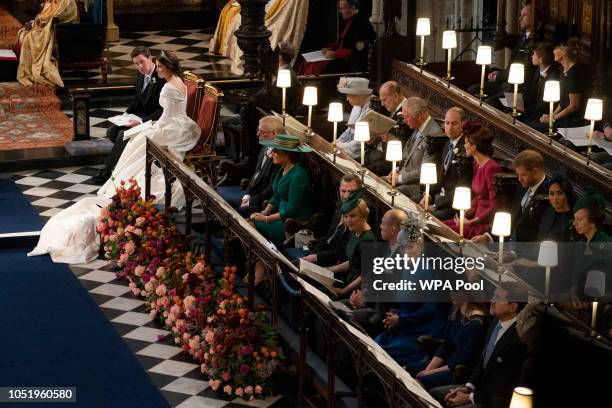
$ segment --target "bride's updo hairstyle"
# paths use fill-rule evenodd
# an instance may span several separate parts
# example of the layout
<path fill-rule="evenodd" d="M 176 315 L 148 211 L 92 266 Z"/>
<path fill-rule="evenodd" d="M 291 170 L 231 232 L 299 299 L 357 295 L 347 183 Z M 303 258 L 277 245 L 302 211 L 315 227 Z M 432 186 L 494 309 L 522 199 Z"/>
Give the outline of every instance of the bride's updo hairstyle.
<path fill-rule="evenodd" d="M 174 75 L 180 75 L 180 65 L 179 60 L 175 53 L 171 51 L 162 51 L 157 59 L 157 63 L 161 63 L 165 67 Z"/>

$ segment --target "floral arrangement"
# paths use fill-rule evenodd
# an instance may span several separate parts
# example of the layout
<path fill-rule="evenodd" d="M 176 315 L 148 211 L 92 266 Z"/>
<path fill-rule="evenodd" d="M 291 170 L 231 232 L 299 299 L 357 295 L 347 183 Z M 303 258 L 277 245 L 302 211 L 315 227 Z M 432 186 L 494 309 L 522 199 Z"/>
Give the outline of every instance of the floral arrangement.
<path fill-rule="evenodd" d="M 122 181 L 110 205 L 102 210 L 97 225 L 106 259 L 113 260 L 120 269 L 118 275 L 127 279 L 132 293 L 145 299 L 150 309 L 150 316 L 168 328 L 175 344 L 179 345 L 201 365 L 201 371 L 208 376 L 211 388 L 248 400 L 262 398 L 272 394 L 274 374 L 284 368 L 285 356 L 277 341 L 277 334 L 268 322 L 266 314 L 259 310 L 252 311 L 247 308 L 245 298 L 234 289 L 235 267 L 226 266 L 220 279 L 201 257 L 194 256 L 189 250 L 189 240 L 176 227 L 172 213 L 163 214 L 154 207 L 152 202 L 141 199 L 141 191 L 134 179 L 126 183 Z M 164 335 L 159 340 L 166 340 Z"/>

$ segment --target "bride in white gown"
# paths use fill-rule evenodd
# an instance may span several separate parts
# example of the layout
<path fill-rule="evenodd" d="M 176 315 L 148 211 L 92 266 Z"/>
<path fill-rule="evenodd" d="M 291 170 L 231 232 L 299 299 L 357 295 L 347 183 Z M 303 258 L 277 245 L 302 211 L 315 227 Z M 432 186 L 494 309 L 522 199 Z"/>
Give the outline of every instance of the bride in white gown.
<path fill-rule="evenodd" d="M 158 75 L 167 81 L 161 92 L 159 102 L 163 109 L 163 114 L 157 122 L 135 134 L 125 148 L 110 179 L 98 190 L 96 197 L 87 197 L 51 217 L 42 230 L 38 244 L 28 256 L 40 255 L 49 253 L 53 261 L 72 264 L 89 262 L 97 257 L 99 246 L 99 241 L 95 226 L 100 213 L 100 208 L 107 206 L 121 180 L 136 179 L 144 194 L 146 153 L 146 142 L 147 138 L 159 145 L 167 147 L 169 152 L 182 161 L 186 153 L 195 146 L 199 138 L 201 130 L 198 125 L 186 115 L 186 87 L 178 75 L 179 69 L 178 59 L 173 53 L 163 50 L 157 61 Z M 164 198 L 165 186 L 162 170 L 153 164 L 151 182 L 151 194 L 155 195 L 157 201 L 161 202 Z M 180 209 L 184 204 L 184 196 L 180 183 L 173 183 L 172 204 Z"/>

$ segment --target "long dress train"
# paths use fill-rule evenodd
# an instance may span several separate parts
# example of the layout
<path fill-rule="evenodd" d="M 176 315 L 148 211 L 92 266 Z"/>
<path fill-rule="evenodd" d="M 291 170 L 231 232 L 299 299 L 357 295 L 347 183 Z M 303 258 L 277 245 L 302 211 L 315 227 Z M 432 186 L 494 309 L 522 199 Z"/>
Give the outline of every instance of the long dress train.
<path fill-rule="evenodd" d="M 186 115 L 186 96 L 173 85 L 168 83 L 162 88 L 160 96 L 160 105 L 165 109 L 158 122 L 134 135 L 126 147 L 113 172 L 112 176 L 98 191 L 96 197 L 88 197 L 83 199 L 52 217 L 42 229 L 38 245 L 28 256 L 42 255 L 49 253 L 54 262 L 69 263 L 73 264 L 88 262 L 96 258 L 99 246 L 95 225 L 100 212 L 100 208 L 108 205 L 120 181 L 134 178 L 144 190 L 146 154 L 146 140 L 149 139 L 160 145 L 167 147 L 170 152 L 182 161 L 186 153 L 196 145 L 201 131 L 198 125 Z M 155 196 L 157 201 L 162 201 L 165 187 L 162 169 L 154 165 L 152 169 L 151 184 L 151 193 Z M 184 204 L 184 196 L 180 183 L 173 183 L 172 204 L 180 209 Z"/>

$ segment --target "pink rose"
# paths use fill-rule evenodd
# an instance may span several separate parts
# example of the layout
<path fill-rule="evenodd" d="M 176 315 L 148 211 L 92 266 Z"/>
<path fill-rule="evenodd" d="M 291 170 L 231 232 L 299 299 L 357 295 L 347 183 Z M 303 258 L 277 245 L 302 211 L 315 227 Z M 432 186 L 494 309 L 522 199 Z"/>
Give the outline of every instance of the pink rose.
<path fill-rule="evenodd" d="M 132 241 L 131 240 L 127 242 L 124 248 L 125 250 L 128 255 L 132 255 L 134 253 L 136 246 L 136 244 Z"/>
<path fill-rule="evenodd" d="M 235 389 L 235 395 L 239 397 L 242 397 L 244 395 L 244 391 L 242 387 L 240 387 Z"/>
<path fill-rule="evenodd" d="M 166 271 L 164 267 L 158 267 L 156 271 L 156 275 L 159 279 L 160 278 L 166 273 Z"/>
<path fill-rule="evenodd" d="M 209 358 L 209 354 L 208 353 L 204 353 L 203 358 L 206 362 Z"/>
<path fill-rule="evenodd" d="M 229 372 L 224 372 L 222 376 L 222 377 L 224 380 L 225 381 L 229 381 L 231 378 L 231 376 Z"/>
<path fill-rule="evenodd" d="M 145 222 L 145 218 L 143 217 L 138 217 L 135 222 L 135 224 L 137 227 L 141 227 Z"/>
<path fill-rule="evenodd" d="M 210 379 L 209 384 L 214 391 L 218 390 L 221 384 L 221 381 L 219 380 L 211 380 Z"/>
<path fill-rule="evenodd" d="M 231 395 L 232 391 L 232 388 L 229 384 L 227 385 L 223 388 L 223 391 L 229 395 Z"/>
<path fill-rule="evenodd" d="M 165 285 L 163 284 L 161 284 L 156 288 L 155 293 L 159 296 L 164 296 L 166 293 L 167 289 Z"/>
<path fill-rule="evenodd" d="M 209 331 L 206 333 L 205 340 L 207 343 L 212 343 L 214 340 L 214 333 L 211 331 Z"/>
<path fill-rule="evenodd" d="M 263 391 L 262 387 L 260 385 L 256 385 L 254 390 L 255 390 L 256 395 L 257 394 L 261 394 Z"/>
<path fill-rule="evenodd" d="M 253 394 L 253 388 L 252 386 L 248 386 L 246 387 L 245 387 L 244 391 L 245 393 L 251 395 L 249 394 Z"/>
<path fill-rule="evenodd" d="M 182 280 L 185 281 L 187 281 L 189 277 L 189 274 L 188 273 L 184 273 L 182 276 Z"/>
<path fill-rule="evenodd" d="M 135 275 L 139 277 L 140 277 L 144 274 L 145 270 L 145 267 L 143 266 L 137 266 L 134 271 Z M 146 289 L 146 284 L 145 287 Z"/>
<path fill-rule="evenodd" d="M 191 295 L 188 295 L 183 301 L 183 303 L 186 309 L 191 309 L 195 301 L 195 297 Z"/>
<path fill-rule="evenodd" d="M 199 262 L 193 267 L 192 272 L 195 274 L 201 274 L 204 270 L 205 269 L 203 264 Z"/>

